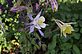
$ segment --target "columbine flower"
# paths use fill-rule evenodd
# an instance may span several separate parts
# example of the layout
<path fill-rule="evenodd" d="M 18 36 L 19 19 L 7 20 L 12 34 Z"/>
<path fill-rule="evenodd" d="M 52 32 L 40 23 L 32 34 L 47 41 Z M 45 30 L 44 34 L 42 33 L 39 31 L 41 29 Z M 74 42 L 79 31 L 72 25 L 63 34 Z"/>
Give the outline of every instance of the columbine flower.
<path fill-rule="evenodd" d="M 50 0 L 51 5 L 53 12 L 58 10 L 58 4 L 56 0 Z"/>
<path fill-rule="evenodd" d="M 45 18 L 43 16 L 39 16 L 41 15 L 41 11 L 40 11 L 37 16 L 33 19 L 32 15 L 30 14 L 28 14 L 28 16 L 32 22 L 30 24 L 30 33 L 34 32 L 34 27 L 38 29 L 38 30 L 42 37 L 43 35 L 44 37 L 44 34 L 41 30 L 41 28 L 45 28 L 46 26 L 47 25 L 43 22 L 45 22 Z"/>
<path fill-rule="evenodd" d="M 65 23 L 59 20 L 55 20 L 56 23 L 59 27 L 61 31 L 61 35 L 62 37 L 62 33 L 66 38 L 66 34 L 71 34 L 72 32 L 73 30 L 74 32 L 73 26 L 72 28 L 71 24 L 76 24 L 74 23 Z"/>
<path fill-rule="evenodd" d="M 19 12 L 27 9 L 27 7 L 25 6 L 15 6 L 11 8 L 10 11 L 15 12 Z"/>

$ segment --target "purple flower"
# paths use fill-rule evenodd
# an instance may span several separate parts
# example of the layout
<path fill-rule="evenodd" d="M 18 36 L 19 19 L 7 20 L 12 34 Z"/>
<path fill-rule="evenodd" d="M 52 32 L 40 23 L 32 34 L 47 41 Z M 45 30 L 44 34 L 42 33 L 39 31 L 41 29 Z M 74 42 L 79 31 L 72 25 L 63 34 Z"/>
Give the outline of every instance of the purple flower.
<path fill-rule="evenodd" d="M 27 7 L 25 6 L 15 6 L 11 8 L 10 11 L 15 12 L 19 12 L 27 9 Z"/>
<path fill-rule="evenodd" d="M 30 33 L 34 32 L 34 28 L 37 28 L 39 32 L 41 35 L 42 36 L 44 36 L 44 34 L 41 30 L 41 28 L 45 28 L 47 24 L 43 23 L 45 22 L 45 18 L 43 16 L 39 16 L 41 15 L 41 11 L 40 11 L 37 16 L 33 19 L 32 15 L 30 14 L 28 14 L 28 18 L 29 17 L 31 21 L 30 26 L 30 32 L 28 33 Z"/>
<path fill-rule="evenodd" d="M 50 0 L 51 5 L 53 12 L 58 10 L 58 4 L 56 0 Z"/>

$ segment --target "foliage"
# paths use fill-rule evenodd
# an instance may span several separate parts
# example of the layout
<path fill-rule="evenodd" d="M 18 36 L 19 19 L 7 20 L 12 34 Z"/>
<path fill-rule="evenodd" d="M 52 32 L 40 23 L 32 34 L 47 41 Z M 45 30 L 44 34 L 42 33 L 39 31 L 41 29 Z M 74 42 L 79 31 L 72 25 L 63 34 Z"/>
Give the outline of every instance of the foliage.
<path fill-rule="evenodd" d="M 36 4 L 38 0 L 36 1 L 34 0 L 13 0 L 12 3 L 8 3 L 7 0 L 0 0 L 0 6 L 2 3 L 2 10 L 0 16 L 0 20 L 4 25 L 4 30 L 6 31 L 0 30 L 0 49 L 1 47 L 0 51 L 3 49 L 1 48 L 7 47 L 10 52 L 11 47 L 12 48 L 15 48 L 14 44 L 12 42 L 14 39 L 19 45 L 17 46 L 19 46 L 21 50 L 19 51 L 23 53 L 21 54 L 81 54 L 82 52 L 82 36 L 81 38 L 82 32 L 82 12 L 81 14 L 82 9 L 81 4 L 82 6 L 82 0 L 57 0 L 58 4 L 58 11 L 54 12 L 52 11 L 51 6 L 49 3 L 48 6 L 45 4 L 45 0 L 41 0 L 39 1 L 40 5 L 39 9 L 38 10 L 37 12 L 34 7 L 31 7 Z M 44 33 L 45 35 L 44 37 L 40 35 L 38 31 L 37 30 L 36 28 L 35 31 L 33 33 L 29 34 L 29 29 L 26 24 L 28 24 L 30 21 L 27 15 L 28 13 L 33 14 L 33 18 L 34 17 L 38 14 L 41 9 L 42 9 L 42 13 L 41 15 L 45 17 L 46 20 L 45 23 L 49 24 L 45 27 L 47 28 L 41 29 Z M 52 22 L 53 17 L 54 19 L 58 19 L 64 22 L 75 22 L 77 23 L 71 26 L 73 26 L 75 31 L 71 34 L 67 34 L 67 37 L 61 36 L 60 35 L 60 30 L 56 23 L 53 20 Z M 18 12 L 13 12 L 9 10 L 14 6 L 16 5 L 23 5 L 28 7 L 28 9 Z M 21 2 L 19 3 L 17 3 L 17 1 Z M 1 33 L 2 32 L 4 33 Z"/>

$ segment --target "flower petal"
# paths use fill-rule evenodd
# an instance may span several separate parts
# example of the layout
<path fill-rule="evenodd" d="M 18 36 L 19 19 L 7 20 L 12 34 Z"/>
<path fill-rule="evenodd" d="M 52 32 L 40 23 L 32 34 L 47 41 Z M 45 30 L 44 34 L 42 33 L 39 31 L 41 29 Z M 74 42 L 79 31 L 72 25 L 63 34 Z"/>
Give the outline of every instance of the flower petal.
<path fill-rule="evenodd" d="M 44 22 L 45 22 L 45 18 L 42 16 L 38 19 L 40 20 Z"/>
<path fill-rule="evenodd" d="M 56 23 L 59 27 L 61 30 L 62 24 L 56 21 L 55 20 Z"/>
<path fill-rule="evenodd" d="M 73 27 L 68 23 L 66 23 L 65 22 L 64 27 L 70 27 L 70 30 L 73 31 L 74 31 Z"/>
<path fill-rule="evenodd" d="M 69 24 L 76 24 L 78 22 L 69 22 L 71 23 L 66 23 Z"/>
<path fill-rule="evenodd" d="M 40 25 L 42 28 L 45 28 L 47 24 L 43 23 L 44 24 Z"/>
<path fill-rule="evenodd" d="M 35 28 L 40 29 L 42 28 L 37 24 L 36 26 L 35 24 Z"/>
<path fill-rule="evenodd" d="M 42 10 L 41 10 L 35 18 L 34 20 L 36 20 L 34 21 L 38 20 L 41 14 Z"/>
<path fill-rule="evenodd" d="M 32 33 L 34 30 L 34 26 L 30 26 L 30 32 L 28 33 Z"/>
<path fill-rule="evenodd" d="M 38 30 L 42 37 L 43 35 L 44 37 L 44 34 L 39 28 Z"/>
<path fill-rule="evenodd" d="M 71 27 L 71 31 L 75 31 L 72 26 Z"/>
<path fill-rule="evenodd" d="M 32 21 L 33 21 L 33 19 L 32 14 L 28 14 L 29 19 Z"/>
<path fill-rule="evenodd" d="M 67 25 L 63 24 L 65 25 L 62 25 L 61 29 L 63 30 L 61 31 L 65 31 L 67 27 Z"/>
<path fill-rule="evenodd" d="M 60 32 L 61 34 L 60 35 L 62 36 L 62 32 L 63 32 L 61 28 Z"/>
<path fill-rule="evenodd" d="M 63 34 L 66 38 L 66 33 L 64 32 L 63 33 Z"/>

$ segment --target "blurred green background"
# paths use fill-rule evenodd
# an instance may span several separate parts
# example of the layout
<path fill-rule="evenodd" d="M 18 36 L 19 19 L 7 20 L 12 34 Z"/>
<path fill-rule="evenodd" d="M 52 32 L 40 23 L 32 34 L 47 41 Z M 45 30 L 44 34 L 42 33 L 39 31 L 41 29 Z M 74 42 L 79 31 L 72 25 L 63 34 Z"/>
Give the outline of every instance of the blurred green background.
<path fill-rule="evenodd" d="M 59 7 L 58 6 L 58 11 L 56 12 L 52 12 L 52 10 L 50 4 L 48 8 L 44 7 L 46 6 L 41 7 L 43 10 L 42 14 L 46 19 L 46 23 L 50 25 L 48 26 L 44 29 L 41 30 L 45 33 L 45 37 L 41 37 L 39 33 L 38 35 L 38 32 L 35 32 L 31 34 L 27 34 L 29 33 L 27 29 L 26 31 L 24 28 L 24 26 L 22 22 L 20 22 L 19 16 L 22 15 L 24 16 L 22 17 L 21 21 L 27 20 L 28 22 L 28 16 L 27 19 L 26 19 L 25 15 L 26 17 L 25 12 L 27 11 L 25 11 L 18 13 L 14 13 L 9 11 L 11 7 L 9 7 L 8 2 L 7 4 L 6 0 L 0 0 L 0 4 L 2 4 L 4 9 L 0 15 L 0 22 L 1 20 L 4 25 L 4 30 L 6 31 L 2 31 L 2 26 L 1 28 L 2 24 L 0 27 L 1 31 L 0 29 L 0 54 L 2 50 L 2 48 L 9 51 L 7 52 L 10 52 L 11 47 L 13 50 L 14 51 L 19 48 L 21 49 L 19 51 L 23 54 L 82 54 L 82 35 L 81 37 L 82 33 L 82 23 L 81 25 L 82 21 L 82 0 L 57 0 Z M 70 35 L 67 35 L 66 39 L 63 35 L 61 38 L 60 33 L 60 31 L 58 27 L 55 22 L 51 21 L 53 17 L 54 18 L 55 18 L 60 20 L 64 22 L 78 22 L 75 24 L 71 26 L 73 26 L 75 31 Z M 13 4 L 17 3 L 16 2 L 16 0 L 13 0 Z M 44 3 L 44 0 L 40 0 L 40 2 Z M 12 44 L 12 42 L 14 39 L 15 41 Z M 33 3 L 34 1 L 35 0 L 30 1 Z M 26 0 L 22 0 L 24 1 Z M 25 19 L 23 19 L 24 17 Z M 6 48 L 8 49 L 5 49 Z"/>

